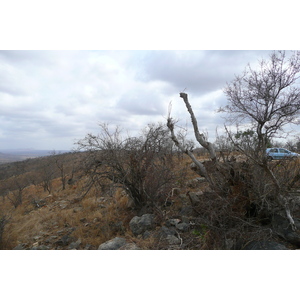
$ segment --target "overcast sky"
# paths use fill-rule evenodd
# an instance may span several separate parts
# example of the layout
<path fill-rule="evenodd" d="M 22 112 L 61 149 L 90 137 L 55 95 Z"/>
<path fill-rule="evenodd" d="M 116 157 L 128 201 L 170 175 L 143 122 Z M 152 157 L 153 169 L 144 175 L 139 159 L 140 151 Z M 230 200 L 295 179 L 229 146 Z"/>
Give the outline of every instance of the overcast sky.
<path fill-rule="evenodd" d="M 254 64 L 264 56 L 268 55 L 269 51 L 141 51 L 20 51 L 5 51 L 0 51 L 0 149 L 19 149 L 29 148 L 40 149 L 69 150 L 74 148 L 74 142 L 89 133 L 97 133 L 99 122 L 118 124 L 133 135 L 150 122 L 166 122 L 170 102 L 172 102 L 172 116 L 180 121 L 179 125 L 189 123 L 189 116 L 178 93 L 184 90 L 188 93 L 191 104 L 199 121 L 200 128 L 208 132 L 209 138 L 213 141 L 216 127 L 222 128 L 223 120 L 214 110 L 227 102 L 222 90 L 227 83 L 233 79 L 235 74 L 240 74 L 248 63 Z"/>

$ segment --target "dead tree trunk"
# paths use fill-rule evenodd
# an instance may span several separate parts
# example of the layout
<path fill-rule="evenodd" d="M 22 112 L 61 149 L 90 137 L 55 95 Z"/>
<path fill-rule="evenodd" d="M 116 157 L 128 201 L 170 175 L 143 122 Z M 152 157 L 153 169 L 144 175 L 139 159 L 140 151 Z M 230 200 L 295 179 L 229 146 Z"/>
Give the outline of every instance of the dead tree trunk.
<path fill-rule="evenodd" d="M 200 162 L 186 146 L 180 143 L 175 134 L 174 129 L 174 125 L 175 123 L 170 116 L 168 116 L 167 125 L 171 133 L 171 137 L 176 146 L 183 152 L 186 153 L 190 157 L 197 167 L 198 171 L 197 173 L 201 176 L 205 177 L 211 186 L 213 186 L 213 182 L 206 169 L 203 163 Z M 205 139 L 205 136 L 199 132 L 197 121 L 194 114 L 191 106 L 188 100 L 188 95 L 185 93 L 180 93 L 180 97 L 183 99 L 187 109 L 191 117 L 192 122 L 196 139 L 200 145 L 207 149 L 210 155 L 211 160 L 215 163 L 217 162 L 216 155 L 213 145 Z"/>

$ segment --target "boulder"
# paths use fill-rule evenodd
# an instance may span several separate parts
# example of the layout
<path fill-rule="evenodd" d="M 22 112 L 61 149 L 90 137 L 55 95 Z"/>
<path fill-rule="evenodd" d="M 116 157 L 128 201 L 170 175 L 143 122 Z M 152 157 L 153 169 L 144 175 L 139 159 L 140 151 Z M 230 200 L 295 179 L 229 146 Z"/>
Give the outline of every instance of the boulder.
<path fill-rule="evenodd" d="M 135 236 L 140 235 L 138 234 L 143 234 L 146 230 L 150 230 L 155 229 L 156 225 L 155 220 L 155 216 L 152 214 L 145 214 L 140 217 L 136 216 L 132 218 L 129 224 L 131 230 Z"/>
<path fill-rule="evenodd" d="M 108 241 L 102 244 L 98 247 L 98 250 L 117 250 L 119 249 L 127 243 L 126 240 L 126 239 L 119 237 L 115 237 L 115 238 Z"/>

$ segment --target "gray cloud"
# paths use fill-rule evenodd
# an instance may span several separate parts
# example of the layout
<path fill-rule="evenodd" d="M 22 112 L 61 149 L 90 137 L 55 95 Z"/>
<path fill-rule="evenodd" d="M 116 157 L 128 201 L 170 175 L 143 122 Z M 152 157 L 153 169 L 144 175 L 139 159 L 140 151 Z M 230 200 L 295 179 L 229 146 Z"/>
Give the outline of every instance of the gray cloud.
<path fill-rule="evenodd" d="M 183 125 L 189 124 L 189 117 L 178 94 L 185 88 L 199 121 L 200 128 L 207 128 L 212 136 L 216 125 L 221 125 L 223 121 L 214 111 L 227 100 L 221 91 L 225 84 L 233 78 L 234 74 L 242 71 L 248 62 L 254 62 L 267 52 L 255 51 L 0 51 L 0 148 L 25 148 L 34 147 L 38 149 L 72 149 L 74 140 L 84 137 L 89 132 L 97 132 L 99 122 L 118 124 L 133 133 L 137 132 L 148 123 L 159 121 L 165 122 L 170 101 L 172 101 L 172 115 L 181 120 Z"/>
<path fill-rule="evenodd" d="M 144 59 L 143 66 L 145 74 L 142 79 L 146 81 L 153 80 L 161 80 L 169 83 L 179 90 L 183 90 L 185 87 L 189 91 L 201 95 L 222 88 L 226 82 L 232 80 L 235 73 L 241 72 L 245 67 L 248 62 L 255 61 L 267 52 L 263 51 L 258 53 L 251 51 L 195 51 L 153 51 L 147 54 Z"/>

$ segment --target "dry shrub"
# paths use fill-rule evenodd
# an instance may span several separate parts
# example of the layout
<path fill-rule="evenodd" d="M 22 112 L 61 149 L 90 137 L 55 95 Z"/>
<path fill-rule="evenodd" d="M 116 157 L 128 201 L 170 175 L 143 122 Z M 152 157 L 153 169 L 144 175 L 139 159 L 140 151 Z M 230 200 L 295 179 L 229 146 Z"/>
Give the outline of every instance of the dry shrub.
<path fill-rule="evenodd" d="M 244 241 L 249 241 L 257 239 L 266 239 L 272 237 L 271 225 L 272 213 L 282 210 L 280 204 L 276 200 L 276 190 L 271 177 L 259 166 L 253 163 L 247 162 L 233 162 L 224 164 L 214 172 L 209 172 L 215 184 L 215 192 L 205 192 L 199 198 L 199 202 L 194 208 L 197 214 L 196 221 L 196 227 L 206 226 L 209 233 L 206 237 L 206 245 L 207 249 L 219 249 L 226 248 L 226 241 L 230 239 L 235 241 L 234 247 L 240 248 Z M 288 195 L 290 189 L 299 186 L 299 160 L 285 160 L 281 161 L 270 162 L 270 167 L 287 194 Z"/>

